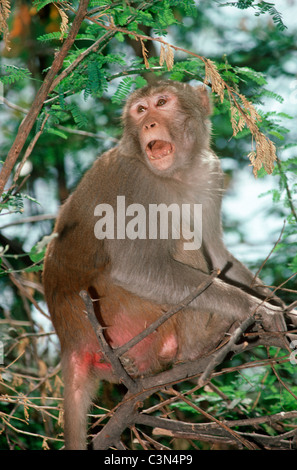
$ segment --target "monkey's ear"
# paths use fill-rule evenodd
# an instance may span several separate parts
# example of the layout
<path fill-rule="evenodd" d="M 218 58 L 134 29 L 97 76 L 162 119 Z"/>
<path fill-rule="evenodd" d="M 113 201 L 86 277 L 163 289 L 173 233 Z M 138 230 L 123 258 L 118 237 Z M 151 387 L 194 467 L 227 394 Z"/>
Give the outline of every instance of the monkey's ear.
<path fill-rule="evenodd" d="M 211 113 L 212 115 L 212 105 L 209 94 L 206 87 L 203 84 L 201 87 L 201 85 L 196 88 L 197 95 L 198 93 L 199 100 L 201 104 L 206 116 L 209 116 Z"/>

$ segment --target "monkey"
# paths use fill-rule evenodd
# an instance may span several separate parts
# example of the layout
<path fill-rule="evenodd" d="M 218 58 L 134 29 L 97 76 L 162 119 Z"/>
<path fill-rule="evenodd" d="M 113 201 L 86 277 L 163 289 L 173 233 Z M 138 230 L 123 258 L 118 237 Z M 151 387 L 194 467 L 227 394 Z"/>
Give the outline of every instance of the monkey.
<path fill-rule="evenodd" d="M 61 344 L 61 358 L 64 380 L 64 432 L 66 449 L 86 449 L 87 412 L 100 380 L 116 381 L 110 363 L 104 358 L 92 327 L 84 311 L 85 307 L 78 292 L 85 289 L 92 298 L 96 316 L 103 327 L 106 340 L 112 348 L 121 346 L 142 331 L 172 306 L 180 302 L 206 280 L 214 269 L 220 269 L 220 275 L 185 309 L 172 317 L 159 328 L 125 353 L 125 363 L 130 374 L 135 377 L 153 374 L 178 361 L 194 360 L 213 350 L 229 331 L 239 322 L 256 311 L 263 316 L 263 328 L 267 317 L 277 331 L 286 331 L 281 306 L 259 279 L 228 251 L 223 241 L 221 214 L 221 203 L 223 192 L 223 174 L 219 159 L 211 148 L 211 127 L 210 118 L 212 107 L 206 87 L 167 80 L 162 80 L 133 92 L 126 102 L 122 115 L 123 133 L 118 145 L 99 157 L 61 208 L 54 229 L 55 235 L 48 246 L 45 258 L 43 277 L 45 296 L 54 326 Z"/>

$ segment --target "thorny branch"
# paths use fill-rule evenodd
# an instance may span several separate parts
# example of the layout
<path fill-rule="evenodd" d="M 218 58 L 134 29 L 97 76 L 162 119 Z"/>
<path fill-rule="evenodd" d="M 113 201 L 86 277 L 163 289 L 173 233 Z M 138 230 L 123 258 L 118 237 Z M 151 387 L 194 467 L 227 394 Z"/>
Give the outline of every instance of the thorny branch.
<path fill-rule="evenodd" d="M 134 391 L 134 382 L 125 370 L 117 356 L 109 346 L 104 336 L 103 331 L 103 327 L 99 323 L 95 315 L 93 307 L 92 300 L 86 291 L 81 291 L 80 295 L 86 306 L 87 310 L 87 314 L 90 321 L 98 339 L 100 346 L 100 348 L 104 356 L 112 365 L 115 374 L 120 382 L 124 383 L 128 389 Z"/>
<path fill-rule="evenodd" d="M 231 337 L 228 343 L 214 356 L 201 376 L 198 381 L 198 385 L 201 387 L 207 383 L 208 379 L 215 367 L 221 363 L 225 358 L 228 353 L 237 349 L 236 344 L 240 338 L 245 332 L 255 321 L 254 316 L 249 316 L 234 332 Z M 247 342 L 243 345 L 244 349 L 248 344 Z"/>
<path fill-rule="evenodd" d="M 195 448 L 195 440 L 215 445 L 240 448 L 290 449 L 294 444 L 294 433 L 296 429 L 297 412 L 289 412 L 255 418 L 246 418 L 243 402 L 230 408 L 242 418 L 232 421 L 221 420 L 214 421 L 210 412 L 208 417 L 202 408 L 197 406 L 197 400 L 201 395 L 201 388 L 196 381 L 206 369 L 208 365 L 232 339 L 232 334 L 224 345 L 212 354 L 197 361 L 176 365 L 171 369 L 158 374 L 156 376 L 133 380 L 133 390 L 129 388 L 124 400 L 110 411 L 101 407 L 103 414 L 91 427 L 101 426 L 108 420 L 101 433 L 95 436 L 93 440 L 94 449 L 106 449 L 113 446 L 122 450 L 121 435 L 126 428 L 130 428 L 141 446 L 160 450 L 166 447 L 157 441 L 158 436 L 189 440 Z M 26 410 L 24 422 L 28 424 L 30 410 L 42 416 L 45 428 L 45 435 L 42 447 L 48 449 L 48 442 L 63 442 L 62 436 L 57 436 L 47 424 L 53 421 L 58 424 L 62 416 L 62 407 L 60 393 L 54 399 L 55 393 L 63 385 L 58 375 L 59 367 L 45 369 L 39 376 L 33 368 L 21 370 L 17 356 L 15 361 L 0 369 L 3 377 L 8 373 L 13 375 L 15 384 L 22 380 L 29 383 L 28 393 L 21 395 L 11 382 L 2 381 L 1 386 L 7 395 L 1 395 L 1 401 L 10 405 L 9 413 L 0 412 L 1 425 L 0 429 L 7 438 L 8 443 L 13 449 L 13 444 L 9 439 L 14 435 L 13 441 L 21 440 L 21 434 L 30 438 L 41 439 L 41 435 L 19 429 L 17 411 Z M 275 356 L 231 366 L 210 372 L 209 380 L 243 369 L 279 365 L 288 362 L 288 356 Z M 206 422 L 197 424 L 187 423 L 181 420 L 168 419 L 172 410 L 169 404 L 185 401 L 196 413 L 203 414 Z M 240 353 L 239 347 L 246 351 L 254 345 L 265 343 L 265 337 L 260 338 L 258 343 L 254 340 L 258 332 L 243 332 L 243 341 L 235 345 L 235 354 Z M 23 341 L 15 341 L 18 353 L 24 357 L 28 352 L 30 334 L 22 334 Z M 185 380 L 189 379 L 194 386 L 184 392 L 176 392 L 176 384 Z M 209 381 L 206 386 L 222 397 L 227 406 L 233 402 Z M 160 398 L 159 402 L 144 408 L 142 402 L 154 393 Z M 261 430 L 261 424 L 275 430 L 275 436 L 269 436 Z M 55 381 L 55 392 L 51 391 L 51 398 L 47 397 L 47 392 L 50 381 Z M 143 431 L 143 426 L 152 428 L 152 436 Z M 114 351 L 110 349 L 115 361 L 120 361 Z M 15 320 L 2 320 L 17 326 Z M 276 376 L 283 386 L 282 380 L 276 370 Z M 40 397 L 36 396 L 36 390 L 40 390 Z M 25 344 L 20 351 L 21 343 Z M 58 410 L 59 416 L 54 415 Z M 54 400 L 59 400 L 57 405 Z M 285 433 L 282 429 L 289 431 Z"/>

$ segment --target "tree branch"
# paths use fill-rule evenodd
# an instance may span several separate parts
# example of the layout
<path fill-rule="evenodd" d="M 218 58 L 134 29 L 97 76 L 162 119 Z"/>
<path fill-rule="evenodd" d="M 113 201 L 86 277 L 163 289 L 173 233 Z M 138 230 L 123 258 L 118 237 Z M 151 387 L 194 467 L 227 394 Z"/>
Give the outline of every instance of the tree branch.
<path fill-rule="evenodd" d="M 45 78 L 43 83 L 37 93 L 29 111 L 19 127 L 17 135 L 4 163 L 0 175 L 0 195 L 2 193 L 12 170 L 15 164 L 31 130 L 36 120 L 46 98 L 53 88 L 53 82 L 56 75 L 61 68 L 64 60 L 69 50 L 73 44 L 81 24 L 85 17 L 87 10 L 89 0 L 81 0 L 79 4 L 78 10 L 69 33 L 59 52 L 55 57 L 51 67 Z"/>
<path fill-rule="evenodd" d="M 271 426 L 272 423 L 283 422 L 283 420 L 296 419 L 297 412 L 290 412 L 286 413 L 282 412 L 275 415 L 256 418 L 230 421 L 222 420 L 219 424 L 215 422 L 193 424 L 142 414 L 137 415 L 137 424 L 153 427 L 153 435 L 168 436 L 173 438 L 199 440 L 209 442 L 218 443 L 235 446 L 239 448 L 247 447 L 255 449 L 263 448 L 270 449 L 276 448 L 285 449 L 292 449 L 292 444 L 288 439 L 294 437 L 295 429 L 277 436 L 269 436 L 258 433 L 252 433 L 236 431 L 236 437 L 230 434 L 228 430 L 234 427 L 245 427 L 258 426 L 262 424 L 266 424 Z M 222 428 L 222 423 L 229 429 Z M 238 436 L 242 441 L 238 441 Z"/>
<path fill-rule="evenodd" d="M 87 311 L 87 315 L 90 322 L 94 330 L 100 345 L 100 349 L 107 361 L 111 363 L 115 374 L 117 378 L 120 383 L 124 383 L 128 389 L 132 392 L 135 388 L 135 383 L 127 373 L 116 355 L 105 339 L 103 332 L 104 328 L 100 324 L 96 317 L 94 312 L 92 300 L 86 291 L 81 291 L 80 295 L 85 304 Z"/>
<path fill-rule="evenodd" d="M 228 353 L 235 350 L 235 346 L 238 341 L 243 334 L 255 321 L 254 316 L 249 316 L 234 332 L 231 337 L 228 343 L 224 346 L 215 354 L 200 378 L 198 381 L 198 385 L 202 387 L 206 384 L 211 373 L 215 368 L 218 365 L 224 360 Z M 246 347 L 248 344 L 246 342 Z"/>

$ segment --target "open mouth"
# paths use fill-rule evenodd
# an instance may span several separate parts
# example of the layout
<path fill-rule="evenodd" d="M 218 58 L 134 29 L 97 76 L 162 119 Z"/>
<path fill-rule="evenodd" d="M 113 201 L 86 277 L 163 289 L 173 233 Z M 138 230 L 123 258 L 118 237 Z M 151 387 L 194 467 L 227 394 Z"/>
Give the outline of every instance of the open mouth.
<path fill-rule="evenodd" d="M 173 145 L 169 142 L 161 140 L 153 140 L 148 143 L 148 144 L 146 148 L 146 152 L 149 159 L 152 160 L 158 160 L 163 158 L 171 154 L 172 154 L 173 150 L 174 150 Z"/>

